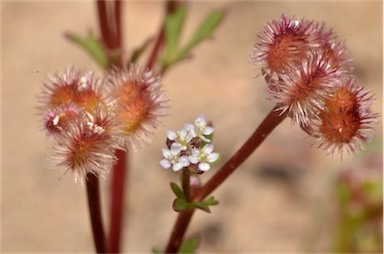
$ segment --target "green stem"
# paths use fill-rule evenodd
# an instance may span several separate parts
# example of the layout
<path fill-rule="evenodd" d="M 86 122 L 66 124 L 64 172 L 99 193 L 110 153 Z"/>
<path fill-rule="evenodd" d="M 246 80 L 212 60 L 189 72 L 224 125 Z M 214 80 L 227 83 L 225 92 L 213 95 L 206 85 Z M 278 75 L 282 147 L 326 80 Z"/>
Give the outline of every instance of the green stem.
<path fill-rule="evenodd" d="M 102 223 L 101 206 L 100 202 L 99 185 L 99 181 L 97 176 L 89 172 L 86 177 L 86 183 L 87 195 L 89 211 L 94 242 L 97 253 L 107 253 L 107 249 L 105 237 L 104 228 Z"/>

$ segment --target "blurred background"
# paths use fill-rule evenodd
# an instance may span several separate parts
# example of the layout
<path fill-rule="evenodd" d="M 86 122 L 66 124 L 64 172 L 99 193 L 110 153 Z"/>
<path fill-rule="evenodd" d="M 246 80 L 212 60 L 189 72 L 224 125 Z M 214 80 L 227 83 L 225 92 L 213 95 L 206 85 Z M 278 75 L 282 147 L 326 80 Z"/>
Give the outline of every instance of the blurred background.
<path fill-rule="evenodd" d="M 237 150 L 274 106 L 266 97 L 266 85 L 257 75 L 256 67 L 250 63 L 250 52 L 264 23 L 284 13 L 323 22 L 344 40 L 354 61 L 355 71 L 361 83 L 376 93 L 377 99 L 372 106 L 373 111 L 382 113 L 382 1 L 334 1 L 312 2 L 274 1 L 269 2 L 215 1 L 215 2 L 191 2 L 183 38 L 187 38 L 209 11 L 216 8 L 227 8 L 228 14 L 212 39 L 198 46 L 191 59 L 175 66 L 163 78 L 170 104 L 169 115 L 162 119 L 162 127 L 157 131 L 152 143 L 139 151 L 130 154 L 131 170 L 128 180 L 129 194 L 125 197 L 124 252 L 150 252 L 153 247 L 164 248 L 177 214 L 171 208 L 174 196 L 169 187 L 169 181 L 177 181 L 178 175 L 159 166 L 167 129 L 177 130 L 203 113 L 215 126 L 215 150 L 222 155 L 221 163 L 202 177 L 203 182 Z M 187 234 L 200 234 L 203 240 L 199 252 L 268 252 L 272 251 L 293 252 L 382 252 L 382 122 L 380 117 L 375 138 L 357 155 L 344 155 L 342 160 L 336 155 L 332 158 L 312 145 L 313 141 L 287 119 L 268 137 L 264 143 L 214 194 L 221 204 L 212 208 L 212 214 L 197 211 Z M 2 195 L 1 212 L 2 219 L 1 252 L 94 252 L 86 202 L 85 187 L 75 184 L 72 175 L 59 179 L 64 171 L 48 167 L 49 140 L 40 129 L 41 125 L 36 109 L 36 96 L 50 73 L 63 70 L 69 65 L 98 71 L 98 66 L 83 52 L 64 38 L 63 34 L 69 31 L 84 35 L 90 31 L 99 34 L 94 2 L 35 2 L 1 2 L 2 50 Z M 128 53 L 157 32 L 163 19 L 163 3 L 158 1 L 129 1 L 124 4 L 124 44 Z M 108 205 L 109 179 L 101 180 L 104 208 Z M 104 209 L 104 218 L 108 217 L 108 209 Z"/>

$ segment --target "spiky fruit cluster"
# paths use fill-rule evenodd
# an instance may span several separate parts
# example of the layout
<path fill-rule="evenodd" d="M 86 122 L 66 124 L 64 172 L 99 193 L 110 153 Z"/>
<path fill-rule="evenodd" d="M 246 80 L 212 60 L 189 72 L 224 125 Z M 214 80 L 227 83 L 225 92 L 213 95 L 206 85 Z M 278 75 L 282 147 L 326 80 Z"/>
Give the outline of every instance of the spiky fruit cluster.
<path fill-rule="evenodd" d="M 345 147 L 348 152 L 354 152 L 361 147 L 362 142 L 366 142 L 371 135 L 368 131 L 373 130 L 372 124 L 376 122 L 378 115 L 371 112 L 369 104 L 373 97 L 366 89 L 358 85 L 356 79 L 352 73 L 352 62 L 348 55 L 344 43 L 338 41 L 335 33 L 331 30 L 326 30 L 324 25 L 311 20 L 290 18 L 284 15 L 278 20 L 273 20 L 265 25 L 264 30 L 257 35 L 259 40 L 255 45 L 251 56 L 252 60 L 261 67 L 261 72 L 268 85 L 268 91 L 271 99 L 276 101 L 278 110 L 282 112 L 288 112 L 288 116 L 308 133 L 317 139 L 320 147 L 324 148 L 330 155 L 336 150 L 342 153 Z"/>
<path fill-rule="evenodd" d="M 55 74 L 44 85 L 43 90 L 39 96 L 39 110 L 43 117 L 43 128 L 49 136 L 53 137 L 52 153 L 51 157 L 53 164 L 65 167 L 65 173 L 72 171 L 75 177 L 75 181 L 82 183 L 87 173 L 93 173 L 98 176 L 108 172 L 116 160 L 115 153 L 116 149 L 126 150 L 138 146 L 141 141 L 148 142 L 149 136 L 159 124 L 158 117 L 165 115 L 165 100 L 161 82 L 159 77 L 155 77 L 150 71 L 145 71 L 132 64 L 129 68 L 116 69 L 108 73 L 108 77 L 97 77 L 94 72 L 79 71 L 72 67 L 67 68 L 63 74 Z"/>

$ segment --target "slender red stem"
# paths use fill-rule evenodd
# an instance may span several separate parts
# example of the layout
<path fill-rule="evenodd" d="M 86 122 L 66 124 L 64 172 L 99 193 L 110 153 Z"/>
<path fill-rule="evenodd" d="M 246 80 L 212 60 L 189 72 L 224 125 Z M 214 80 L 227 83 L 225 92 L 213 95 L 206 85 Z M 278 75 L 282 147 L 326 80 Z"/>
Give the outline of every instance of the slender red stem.
<path fill-rule="evenodd" d="M 194 213 L 195 209 L 190 209 L 192 210 L 187 210 L 179 213 L 169 240 L 166 248 L 165 253 L 177 253 L 182 242 L 184 236 L 186 232 L 190 221 Z"/>
<path fill-rule="evenodd" d="M 91 173 L 88 173 L 86 179 L 86 184 L 88 204 L 90 216 L 91 225 L 92 229 L 94 242 L 97 253 L 106 253 L 107 249 L 105 235 L 102 221 L 101 208 L 100 200 L 99 185 L 99 180 L 97 176 Z"/>
<path fill-rule="evenodd" d="M 116 66 L 120 66 L 123 64 L 122 59 L 122 32 L 121 13 L 122 9 L 121 6 L 122 2 L 119 0 L 110 1 L 102 0 L 96 0 L 99 20 L 99 23 L 102 39 L 104 43 L 106 55 L 108 56 L 109 67 Z"/>
<path fill-rule="evenodd" d="M 127 180 L 126 178 L 127 174 L 126 169 L 126 165 L 128 165 L 127 154 L 121 150 L 117 150 L 116 155 L 118 159 L 117 163 L 113 169 L 112 174 L 111 204 L 110 219 L 109 244 L 109 249 L 111 253 L 120 253 L 122 228 L 123 221 L 124 195 L 124 191 Z"/>
<path fill-rule="evenodd" d="M 209 195 L 229 177 L 260 145 L 265 139 L 287 116 L 287 112 L 283 113 L 276 111 L 277 107 L 275 107 L 265 118 L 255 131 L 242 146 L 211 178 L 207 183 L 193 193 L 192 201 L 201 201 Z M 166 248 L 166 253 L 176 253 L 179 249 L 188 226 L 191 220 L 194 210 L 188 210 L 179 213 L 178 217 L 174 226 Z"/>
<path fill-rule="evenodd" d="M 115 28 L 116 35 L 115 38 L 116 43 L 116 47 L 120 49 L 121 47 L 122 49 L 122 33 L 121 11 L 122 13 L 121 4 L 121 0 L 115 0 L 114 13 L 116 30 Z"/>
<path fill-rule="evenodd" d="M 212 193 L 216 188 L 220 185 L 254 152 L 265 139 L 274 129 L 277 126 L 285 119 L 287 115 L 287 110 L 284 114 L 277 110 L 276 106 L 265 118 L 263 121 L 251 136 L 235 154 L 219 169 L 204 186 L 196 191 L 193 196 L 193 200 L 202 200 Z"/>
<path fill-rule="evenodd" d="M 164 43 L 165 31 L 165 20 L 168 15 L 169 14 L 175 11 L 178 5 L 178 1 L 167 1 L 166 3 L 164 20 L 162 24 L 157 37 L 153 48 L 149 56 L 148 63 L 147 61 L 146 68 L 149 69 L 153 69 L 158 57 L 159 52 L 162 47 Z"/>
<path fill-rule="evenodd" d="M 97 8 L 102 39 L 106 48 L 107 56 L 108 54 L 109 67 L 116 66 L 123 67 L 122 46 L 122 25 L 121 21 L 122 3 L 120 0 L 109 1 L 101 0 L 97 0 Z M 123 217 L 124 199 L 124 190 L 126 187 L 126 177 L 128 174 L 127 154 L 123 151 L 117 149 L 116 156 L 118 160 L 112 171 L 110 219 L 109 240 L 109 252 L 116 253 L 120 252 Z"/>
<path fill-rule="evenodd" d="M 102 40 L 103 40 L 107 47 L 109 47 L 109 45 L 110 31 L 109 24 L 107 14 L 107 5 L 106 1 L 102 0 L 96 0 L 97 5 L 97 9 L 99 24 Z"/>
<path fill-rule="evenodd" d="M 148 61 L 146 65 L 146 69 L 153 69 L 154 66 L 156 62 L 158 55 L 159 52 L 163 44 L 164 40 L 164 29 L 162 26 L 159 33 L 154 46 L 150 54 Z"/>
<path fill-rule="evenodd" d="M 191 200 L 191 196 L 190 179 L 190 172 L 188 168 L 184 168 L 182 171 L 181 179 L 183 191 L 186 198 L 189 203 Z"/>

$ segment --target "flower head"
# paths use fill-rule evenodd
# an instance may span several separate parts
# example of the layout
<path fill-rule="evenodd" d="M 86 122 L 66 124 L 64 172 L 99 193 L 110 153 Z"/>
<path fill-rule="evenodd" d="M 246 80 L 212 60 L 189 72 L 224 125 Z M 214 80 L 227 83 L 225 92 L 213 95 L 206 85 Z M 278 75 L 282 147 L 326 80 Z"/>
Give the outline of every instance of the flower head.
<path fill-rule="evenodd" d="M 51 157 L 55 165 L 64 167 L 66 169 L 65 174 L 70 171 L 74 173 L 75 181 L 82 183 L 84 178 L 88 173 L 92 173 L 96 175 L 101 176 L 108 172 L 116 160 L 114 153 L 114 141 L 111 135 L 106 132 L 102 131 L 102 127 L 96 128 L 88 122 L 78 120 L 70 125 L 68 128 L 59 135 L 54 136 L 54 142 L 52 146 L 53 151 Z"/>
<path fill-rule="evenodd" d="M 175 142 L 181 145 L 182 149 L 183 150 L 187 150 L 188 146 L 192 140 L 192 139 L 196 137 L 196 134 L 193 128 L 185 127 L 175 132 L 171 130 L 168 130 L 167 133 L 167 137 L 169 141 Z"/>
<path fill-rule="evenodd" d="M 124 147 L 134 147 L 143 140 L 149 143 L 148 135 L 152 133 L 155 128 L 159 126 L 158 117 L 165 115 L 165 97 L 162 88 L 162 84 L 159 77 L 154 77 L 151 71 L 145 71 L 134 65 L 130 65 L 129 69 L 121 69 L 112 71 L 109 79 L 111 84 L 110 91 L 110 97 L 112 101 L 112 109 L 115 115 L 120 138 L 119 141 Z"/>
<path fill-rule="evenodd" d="M 269 91 L 272 96 L 277 102 L 283 112 L 288 110 L 288 114 L 298 125 L 307 125 L 309 120 L 315 115 L 317 111 L 323 107 L 323 102 L 331 93 L 333 87 L 337 84 L 341 74 L 338 70 L 333 68 L 329 63 L 329 59 L 322 55 L 315 53 L 313 53 L 299 65 L 294 70 L 281 76 L 279 81 L 274 86 L 269 89 Z"/>
<path fill-rule="evenodd" d="M 73 103 L 66 103 L 68 104 L 63 104 L 59 106 L 54 107 L 48 110 L 47 110 L 46 114 L 44 118 L 44 128 L 47 132 L 48 135 L 54 135 L 59 134 L 63 131 L 66 131 L 71 123 L 75 121 L 80 117 L 81 113 L 81 109 Z"/>
<path fill-rule="evenodd" d="M 335 33 L 331 29 L 327 31 L 324 24 L 319 24 L 317 23 L 313 31 L 313 36 L 317 42 L 318 42 L 316 46 L 312 47 L 311 51 L 317 51 L 328 59 L 330 64 L 332 68 L 338 69 L 347 73 L 352 70 L 352 59 L 348 55 L 348 51 L 345 45 L 345 42 L 341 42 L 337 41 L 337 37 Z"/>
<path fill-rule="evenodd" d="M 369 108 L 369 104 L 373 97 L 373 95 L 362 87 L 356 85 L 356 79 L 349 77 L 342 80 L 339 85 L 335 87 L 331 97 L 325 100 L 324 109 L 319 112 L 316 127 L 312 135 L 318 138 L 318 146 L 323 148 L 329 154 L 333 154 L 337 149 L 341 155 L 345 148 L 348 152 L 354 152 L 362 148 L 362 143 L 366 143 L 371 136 L 370 132 L 373 131 L 372 124 L 376 123 L 378 115 L 372 112 Z"/>
<path fill-rule="evenodd" d="M 213 146 L 211 142 L 212 135 L 214 131 L 213 127 L 208 124 L 204 115 L 200 114 L 193 124 L 187 123 L 180 131 L 167 131 L 167 148 L 162 149 L 165 159 L 160 161 L 160 165 L 164 168 L 169 168 L 172 166 L 173 171 L 178 171 L 183 168 L 187 168 L 193 173 L 199 174 L 209 170 L 211 166 L 211 164 L 217 161 L 219 157 L 219 153 L 213 153 Z"/>
<path fill-rule="evenodd" d="M 163 156 L 166 158 L 162 160 L 161 159 L 160 164 L 161 166 L 166 169 L 170 168 L 172 166 L 173 171 L 178 171 L 185 167 L 189 166 L 190 163 L 187 156 L 181 154 L 182 149 L 182 145 L 181 145 L 177 143 L 173 143 L 170 148 L 171 149 L 165 148 L 162 149 Z"/>
<path fill-rule="evenodd" d="M 307 56 L 312 46 L 316 45 L 316 41 L 313 41 L 311 34 L 315 27 L 314 22 L 305 19 L 299 20 L 293 17 L 292 19 L 284 15 L 283 14 L 279 20 L 273 20 L 265 25 L 263 31 L 256 36 L 262 41 L 255 44 L 251 57 L 255 62 L 260 64 L 266 75 L 273 77 L 276 74 L 286 73 L 293 66 L 302 62 Z"/>
<path fill-rule="evenodd" d="M 93 72 L 88 72 L 76 70 L 72 67 L 68 67 L 63 74 L 56 73 L 48 82 L 44 83 L 44 88 L 41 96 L 40 97 L 40 109 L 44 111 L 51 108 L 58 107 L 65 104 L 72 103 L 88 111 L 90 111 L 96 107 L 105 104 L 105 99 L 102 92 L 100 84 L 100 78 L 96 77 Z"/>
<path fill-rule="evenodd" d="M 213 153 L 214 146 L 211 144 L 206 144 L 205 146 L 200 149 L 194 148 L 192 148 L 191 153 L 191 154 L 188 158 L 191 163 L 197 165 L 198 169 L 202 171 L 208 171 L 210 168 L 210 164 L 216 162 L 219 157 L 219 153 Z"/>

